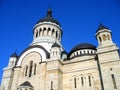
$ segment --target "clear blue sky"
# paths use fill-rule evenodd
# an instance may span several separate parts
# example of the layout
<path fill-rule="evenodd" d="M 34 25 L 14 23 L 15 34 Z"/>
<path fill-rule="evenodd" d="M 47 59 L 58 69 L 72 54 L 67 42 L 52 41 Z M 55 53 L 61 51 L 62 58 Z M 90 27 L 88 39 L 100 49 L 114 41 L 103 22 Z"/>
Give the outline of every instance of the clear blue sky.
<path fill-rule="evenodd" d="M 68 52 L 75 46 L 80 43 L 87 42 L 93 44 L 97 46 L 97 41 L 95 37 L 95 33 L 98 27 L 100 22 L 101 22 L 106 26 L 111 29 L 113 37 L 113 41 L 119 46 L 120 46 L 120 0 L 0 0 L 0 82 L 1 80 L 3 71 L 3 68 L 7 66 L 10 55 L 15 52 L 16 48 L 17 50 L 18 55 L 26 48 L 27 48 L 32 41 L 33 37 L 32 29 L 36 22 L 41 18 L 46 16 L 46 12 L 49 6 L 50 3 L 53 11 L 53 17 L 57 19 L 61 24 L 63 29 L 63 32 L 62 43 L 67 52 Z"/>

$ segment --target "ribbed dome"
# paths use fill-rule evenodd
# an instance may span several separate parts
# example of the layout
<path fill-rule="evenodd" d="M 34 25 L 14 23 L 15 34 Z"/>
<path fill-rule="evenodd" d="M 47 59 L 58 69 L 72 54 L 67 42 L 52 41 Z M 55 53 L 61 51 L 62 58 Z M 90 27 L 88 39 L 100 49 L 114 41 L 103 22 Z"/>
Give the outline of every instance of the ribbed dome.
<path fill-rule="evenodd" d="M 56 19 L 52 18 L 52 10 L 50 9 L 48 9 L 47 14 L 48 15 L 44 18 L 40 19 L 37 23 L 37 24 L 41 22 L 51 22 L 56 24 L 60 26 L 62 26 L 60 24 Z"/>
<path fill-rule="evenodd" d="M 93 45 L 88 43 L 84 43 L 80 44 L 74 47 L 70 52 L 70 54 L 78 50 L 87 49 L 89 49 L 96 50 L 96 46 Z"/>

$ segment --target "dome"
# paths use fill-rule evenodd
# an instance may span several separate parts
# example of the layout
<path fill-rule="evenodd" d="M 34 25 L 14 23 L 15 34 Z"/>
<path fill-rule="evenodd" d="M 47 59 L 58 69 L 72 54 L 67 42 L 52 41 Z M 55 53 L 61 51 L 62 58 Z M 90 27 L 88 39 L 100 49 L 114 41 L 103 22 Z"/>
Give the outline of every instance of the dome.
<path fill-rule="evenodd" d="M 37 24 L 41 22 L 51 22 L 56 24 L 60 26 L 62 26 L 60 24 L 56 19 L 52 18 L 52 10 L 50 9 L 48 9 L 47 14 L 48 15 L 44 18 L 40 19 L 37 23 Z"/>
<path fill-rule="evenodd" d="M 79 44 L 73 48 L 70 52 L 68 56 L 69 57 L 71 58 L 72 57 L 72 58 L 75 57 L 86 55 L 94 55 L 96 50 L 96 46 L 93 45 L 88 43 L 81 43 L 83 44 Z M 78 54 L 75 54 L 76 53 Z M 71 56 L 71 55 L 72 55 L 73 56 Z"/>
<path fill-rule="evenodd" d="M 93 45 L 88 43 L 84 43 L 80 44 L 76 46 L 70 51 L 71 53 L 78 50 L 85 49 L 89 49 L 96 50 L 96 46 Z"/>

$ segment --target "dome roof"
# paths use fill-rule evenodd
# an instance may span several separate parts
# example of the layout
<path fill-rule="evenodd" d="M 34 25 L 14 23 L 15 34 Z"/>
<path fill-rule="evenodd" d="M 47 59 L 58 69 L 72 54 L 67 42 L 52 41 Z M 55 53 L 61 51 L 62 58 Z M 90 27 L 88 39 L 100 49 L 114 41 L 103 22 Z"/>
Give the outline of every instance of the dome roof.
<path fill-rule="evenodd" d="M 87 49 L 89 49 L 96 50 L 96 46 L 93 45 L 88 43 L 81 43 L 83 44 L 79 44 L 73 48 L 70 52 L 70 54 L 78 50 Z"/>
<path fill-rule="evenodd" d="M 56 19 L 52 18 L 52 10 L 50 9 L 48 9 L 47 14 L 48 15 L 44 18 L 40 19 L 37 23 L 37 24 L 41 22 L 51 22 L 56 24 L 60 26 L 62 26 L 60 24 Z"/>

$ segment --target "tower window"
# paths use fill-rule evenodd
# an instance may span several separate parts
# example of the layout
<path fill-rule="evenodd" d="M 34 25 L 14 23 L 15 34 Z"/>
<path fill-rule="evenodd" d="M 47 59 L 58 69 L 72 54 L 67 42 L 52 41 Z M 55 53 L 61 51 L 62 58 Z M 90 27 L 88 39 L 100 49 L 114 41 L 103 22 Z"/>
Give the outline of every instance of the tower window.
<path fill-rule="evenodd" d="M 106 41 L 106 35 L 102 35 L 103 41 Z"/>
<path fill-rule="evenodd" d="M 102 41 L 100 36 L 99 39 L 100 43 Z"/>
<path fill-rule="evenodd" d="M 113 85 L 115 90 L 116 88 L 117 90 L 117 87 L 114 74 L 111 74 Z"/>
<path fill-rule="evenodd" d="M 40 36 L 41 34 L 42 29 L 40 27 L 39 34 Z"/>
<path fill-rule="evenodd" d="M 30 66 L 29 69 L 30 67 L 29 72 L 29 77 L 31 77 L 32 73 L 32 71 L 33 61 L 30 62 Z"/>
<path fill-rule="evenodd" d="M 108 34 L 107 36 L 108 40 L 110 40 L 110 36 Z"/>

